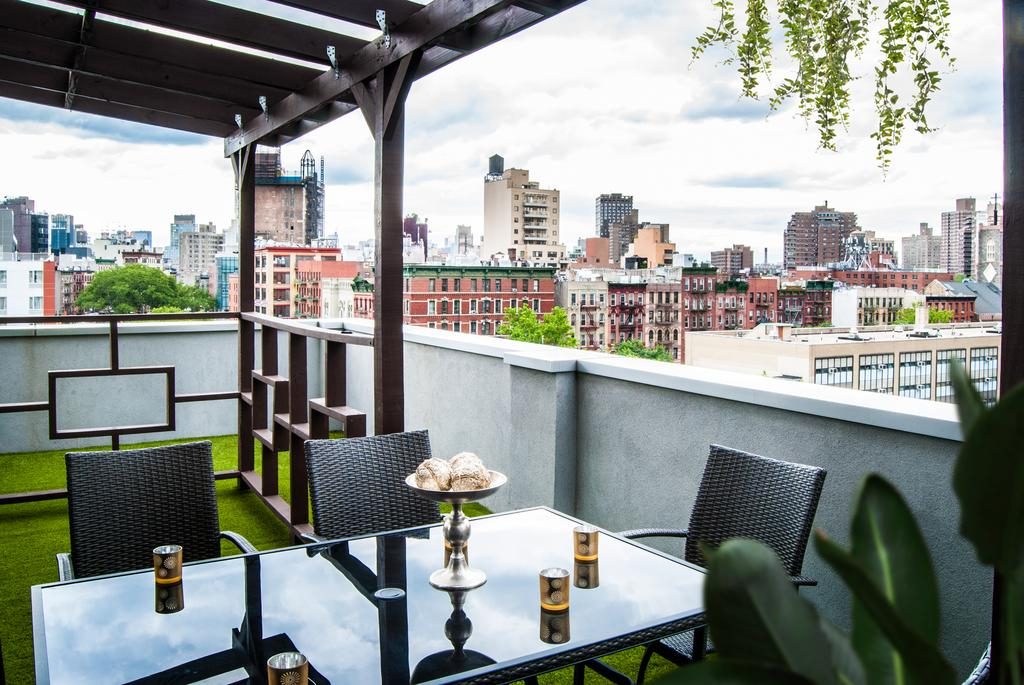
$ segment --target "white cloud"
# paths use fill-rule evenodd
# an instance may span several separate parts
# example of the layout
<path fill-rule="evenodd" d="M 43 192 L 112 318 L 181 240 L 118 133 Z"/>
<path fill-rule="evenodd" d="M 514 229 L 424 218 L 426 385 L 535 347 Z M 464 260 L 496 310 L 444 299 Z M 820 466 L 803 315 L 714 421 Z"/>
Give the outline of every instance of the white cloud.
<path fill-rule="evenodd" d="M 535 180 L 562 190 L 565 234 L 570 240 L 593 233 L 593 197 L 606 191 L 632 194 L 644 220 L 671 222 L 673 238 L 682 251 L 704 253 L 731 242 L 745 242 L 777 259 L 781 252 L 782 231 L 790 214 L 824 202 L 859 215 L 863 226 L 893 237 L 914 232 L 920 220 L 938 224 L 939 213 L 952 207 L 955 197 L 987 197 L 1002 188 L 1001 117 L 1001 20 L 999 4 L 954 0 L 952 48 L 959 62 L 934 102 L 930 122 L 940 130 L 924 137 L 908 132 L 888 178 L 883 178 L 874 160 L 870 64 L 861 65 L 862 80 L 854 88 L 854 117 L 837 153 L 818 151 L 816 133 L 788 109 L 768 116 L 766 105 L 739 99 L 736 73 L 710 56 L 691 65 L 689 51 L 693 38 L 713 16 L 708 3 L 681 3 L 676 0 L 592 0 L 416 82 L 408 103 L 405 210 L 429 217 L 434 235 L 453 234 L 456 223 L 471 223 L 477 236 L 482 230 L 483 179 L 489 154 L 503 154 L 507 165 L 529 168 Z M 0 121 L 0 195 L 30 194 L 42 211 L 72 213 L 92 231 L 125 226 L 148 228 L 165 237 L 172 214 L 187 212 L 226 226 L 232 215 L 232 176 L 217 140 L 195 146 L 144 141 L 133 143 L 63 125 L 58 118 L 39 123 Z M 372 142 L 362 118 L 353 114 L 283 148 L 285 166 L 296 167 L 304 149 L 327 158 L 327 228 L 350 240 L 369 237 L 372 231 Z"/>

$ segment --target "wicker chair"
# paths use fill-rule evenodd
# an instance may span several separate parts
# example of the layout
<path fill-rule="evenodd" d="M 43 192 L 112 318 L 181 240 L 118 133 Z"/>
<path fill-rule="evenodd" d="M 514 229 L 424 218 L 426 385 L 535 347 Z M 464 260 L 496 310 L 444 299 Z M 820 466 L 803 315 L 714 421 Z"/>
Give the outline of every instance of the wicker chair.
<path fill-rule="evenodd" d="M 406 487 L 404 480 L 422 461 L 432 457 L 427 430 L 366 437 L 335 440 L 313 440 L 305 442 L 305 449 L 313 514 L 315 536 L 306 536 L 313 540 L 337 539 L 436 523 L 441 518 L 438 505 L 418 496 Z"/>
<path fill-rule="evenodd" d="M 213 472 L 211 442 L 206 441 L 133 450 L 69 453 L 65 457 L 67 476 L 71 554 L 57 554 L 59 576 L 62 581 L 142 568 L 152 566 L 152 549 L 159 545 L 180 544 L 185 562 L 220 557 L 220 538 L 229 539 L 243 552 L 256 552 L 255 548 L 240 535 L 227 531 L 220 532 Z"/>
<path fill-rule="evenodd" d="M 700 544 L 715 548 L 728 538 L 743 537 L 757 540 L 772 548 L 797 586 L 816 585 L 815 581 L 800 576 L 804 555 L 826 474 L 824 469 L 772 459 L 712 444 L 690 518 L 688 530 L 666 529 L 639 529 L 619 533 L 627 538 L 668 537 L 686 538 L 684 560 L 706 567 Z M 680 666 L 702 658 L 709 647 L 705 628 L 676 635 L 648 645 L 642 658 L 636 682 L 642 683 L 651 655 L 658 654 Z"/>
<path fill-rule="evenodd" d="M 991 671 L 991 643 L 989 643 L 986 648 L 982 656 L 972 672 L 963 683 L 963 685 L 981 685 L 990 681 Z"/>

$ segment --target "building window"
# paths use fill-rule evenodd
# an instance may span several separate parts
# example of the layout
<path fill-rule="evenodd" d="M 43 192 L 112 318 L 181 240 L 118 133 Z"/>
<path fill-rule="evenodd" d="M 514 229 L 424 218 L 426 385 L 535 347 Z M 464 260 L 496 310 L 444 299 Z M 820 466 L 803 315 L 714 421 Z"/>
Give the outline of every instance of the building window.
<path fill-rule="evenodd" d="M 427 315 L 436 315 L 436 300 L 428 300 L 428 304 Z"/>
<path fill-rule="evenodd" d="M 440 313 L 445 315 L 448 314 L 448 304 L 449 304 L 447 300 L 442 300 L 440 303 Z"/>
<path fill-rule="evenodd" d="M 495 313 L 502 313 L 502 301 L 498 299 L 496 299 L 494 305 L 495 303 Z"/>
<path fill-rule="evenodd" d="M 0 270 L 0 285 L 6 286 L 7 282 L 7 271 L 5 270 Z"/>
<path fill-rule="evenodd" d="M 471 291 L 473 292 L 477 291 L 477 279 L 473 278 L 475 279 L 471 279 Z"/>
<path fill-rule="evenodd" d="M 973 348 L 970 352 L 970 368 L 969 372 L 973 383 L 987 406 L 992 406 L 996 400 L 998 381 L 998 347 L 986 347 L 984 348 Z"/>
<path fill-rule="evenodd" d="M 457 321 L 453 323 L 453 331 L 456 332 L 461 332 L 461 323 Z"/>
<path fill-rule="evenodd" d="M 461 301 L 456 299 L 453 303 L 453 313 L 456 315 L 461 315 Z"/>
<path fill-rule="evenodd" d="M 576 293 L 571 293 L 570 298 L 570 305 L 575 306 L 577 302 L 577 297 Z"/>
<path fill-rule="evenodd" d="M 899 392 L 901 396 L 925 399 L 931 399 L 932 356 L 931 351 L 900 353 L 899 388 Z"/>
<path fill-rule="evenodd" d="M 410 301 L 405 299 L 404 304 L 404 311 L 407 316 L 410 312 Z"/>
<path fill-rule="evenodd" d="M 470 321 L 470 331 L 473 335 L 477 333 L 477 323 L 476 321 L 472 321 L 471 323 Z"/>
<path fill-rule="evenodd" d="M 935 400 L 941 402 L 954 403 L 955 399 L 950 370 L 952 358 L 958 359 L 962 366 L 966 366 L 966 349 L 953 349 L 949 350 L 940 350 L 936 352 L 935 377 Z"/>
<path fill-rule="evenodd" d="M 435 279 L 429 279 L 428 282 L 428 291 L 431 292 L 435 292 L 436 284 L 436 283 Z"/>
<path fill-rule="evenodd" d="M 532 282 L 532 291 L 535 292 L 539 292 L 539 280 L 535 278 Z"/>
<path fill-rule="evenodd" d="M 838 357 L 816 358 L 814 383 L 824 385 L 853 388 L 853 356 Z"/>
<path fill-rule="evenodd" d="M 29 272 L 29 284 L 34 285 L 41 285 L 43 282 L 43 272 L 39 270 L 34 270 Z"/>
<path fill-rule="evenodd" d="M 502 279 L 495 279 L 495 291 L 497 292 L 501 292 L 502 290 Z"/>
<path fill-rule="evenodd" d="M 482 283 L 484 292 L 490 292 L 491 288 L 491 283 L 490 279 L 483 279 Z"/>
<path fill-rule="evenodd" d="M 443 278 L 442 280 L 441 278 L 441 291 L 443 292 L 447 292 L 448 290 L 448 280 L 447 278 Z"/>
<path fill-rule="evenodd" d="M 461 292 L 461 279 L 459 278 L 455 278 L 453 283 L 455 292 Z"/>
<path fill-rule="evenodd" d="M 472 315 L 473 314 L 477 312 L 477 301 L 475 300 L 470 300 L 469 303 L 470 308 L 469 311 Z"/>
<path fill-rule="evenodd" d="M 540 300 L 538 299 L 533 299 L 533 308 L 534 312 L 539 313 L 540 313 L 541 310 L 540 305 Z"/>
<path fill-rule="evenodd" d="M 889 394 L 893 393 L 895 370 L 895 363 L 894 354 L 885 354 L 863 355 L 859 356 L 859 388 L 863 390 Z"/>

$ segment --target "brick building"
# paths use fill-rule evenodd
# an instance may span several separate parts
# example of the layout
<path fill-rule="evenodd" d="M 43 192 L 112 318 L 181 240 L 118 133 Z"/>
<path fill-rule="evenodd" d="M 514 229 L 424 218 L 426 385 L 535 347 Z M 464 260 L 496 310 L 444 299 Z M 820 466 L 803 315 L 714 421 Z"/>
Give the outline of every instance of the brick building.
<path fill-rule="evenodd" d="M 255 312 L 286 318 L 297 316 L 297 310 L 294 306 L 298 293 L 296 282 L 298 270 L 308 261 L 341 261 L 341 254 L 339 248 L 325 248 L 282 246 L 269 246 L 255 250 Z"/>
<path fill-rule="evenodd" d="M 807 281 L 804 286 L 790 285 L 780 288 L 776 297 L 777 305 L 777 322 L 799 326 L 816 326 L 831 322 L 832 312 L 832 292 L 834 284 L 830 281 L 813 281 Z"/>
<path fill-rule="evenodd" d="M 674 361 L 681 361 L 681 319 L 682 299 L 679 283 L 668 280 L 651 280 L 647 286 L 645 331 L 644 338 L 648 347 L 660 345 L 664 347 Z"/>
<path fill-rule="evenodd" d="M 547 315 L 555 305 L 554 268 L 516 267 L 477 267 L 426 265 L 410 265 L 403 268 L 405 324 L 483 335 L 494 335 L 504 318 L 504 309 L 527 305 L 540 316 Z"/>
<path fill-rule="evenodd" d="M 614 346 L 630 339 L 635 339 L 643 341 L 644 327 L 645 300 L 647 284 L 643 279 L 629 277 L 608 283 L 609 301 L 609 345 Z"/>
<path fill-rule="evenodd" d="M 338 300 L 342 297 L 338 285 L 346 279 L 350 282 L 359 274 L 360 262 L 313 260 L 306 260 L 296 265 L 295 317 L 303 318 L 337 317 L 339 309 Z M 343 311 L 339 316 L 352 315 Z"/>
<path fill-rule="evenodd" d="M 822 206 L 816 206 L 812 212 L 795 212 L 788 223 L 784 233 L 784 268 L 789 269 L 805 265 L 824 265 L 843 260 L 843 243 L 858 227 L 856 214 L 851 212 L 839 212 L 828 206 L 827 202 Z"/>

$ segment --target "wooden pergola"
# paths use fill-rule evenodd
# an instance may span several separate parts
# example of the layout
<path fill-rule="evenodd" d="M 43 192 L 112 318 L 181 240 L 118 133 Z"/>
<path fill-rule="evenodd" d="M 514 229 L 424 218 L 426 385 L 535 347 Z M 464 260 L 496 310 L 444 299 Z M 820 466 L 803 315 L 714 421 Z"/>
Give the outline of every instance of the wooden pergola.
<path fill-rule="evenodd" d="M 280 146 L 355 110 L 360 110 L 375 140 L 375 218 L 376 252 L 374 363 L 375 383 L 375 431 L 382 434 L 403 429 L 402 281 L 402 209 L 405 101 L 412 82 L 458 59 L 578 4 L 583 0 L 434 0 L 427 5 L 407 0 L 253 0 L 251 11 L 203 0 L 58 0 L 57 9 L 14 0 L 0 0 L 0 96 L 29 102 L 224 138 L 225 155 L 232 159 L 240 201 L 240 307 L 243 314 L 254 311 L 254 145 Z M 240 391 L 252 391 L 246 370 L 252 368 L 254 322 L 242 316 L 240 354 Z M 275 5 L 308 13 L 309 25 L 274 16 Z M 353 26 L 379 29 L 379 38 L 369 41 L 353 37 Z"/>

